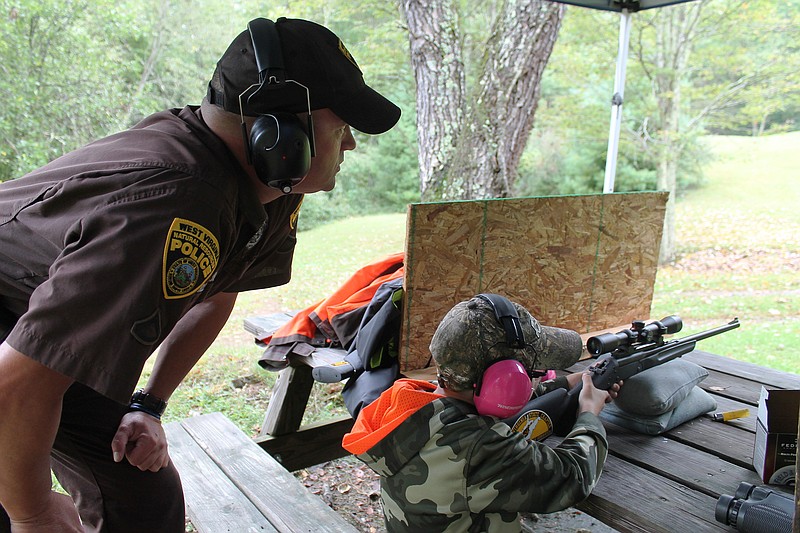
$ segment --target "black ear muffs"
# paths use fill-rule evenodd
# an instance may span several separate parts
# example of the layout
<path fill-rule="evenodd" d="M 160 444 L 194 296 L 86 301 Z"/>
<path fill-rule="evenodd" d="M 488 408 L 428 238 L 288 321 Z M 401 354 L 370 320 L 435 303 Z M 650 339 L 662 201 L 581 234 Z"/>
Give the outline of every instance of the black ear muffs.
<path fill-rule="evenodd" d="M 310 169 L 311 161 L 311 152 L 309 140 L 302 122 L 296 115 L 289 113 L 274 113 L 258 117 L 252 126 L 249 139 L 249 148 L 253 164 L 257 175 L 261 181 L 270 187 L 276 188 L 287 194 L 303 179 Z"/>
<path fill-rule="evenodd" d="M 261 182 L 270 187 L 276 188 L 287 194 L 291 193 L 293 187 L 299 184 L 309 171 L 314 153 L 313 138 L 313 124 L 311 118 L 310 96 L 306 87 L 293 80 L 286 79 L 280 40 L 274 21 L 262 18 L 251 20 L 248 25 L 259 75 L 258 83 L 253 84 L 258 88 L 247 97 L 248 101 L 257 95 L 258 98 L 269 98 L 269 91 L 286 89 L 286 83 L 292 83 L 305 89 L 308 109 L 307 124 L 291 113 L 279 112 L 259 116 L 251 128 L 248 136 L 243 120 L 242 126 L 245 138 L 248 160 L 254 166 L 256 174 Z"/>

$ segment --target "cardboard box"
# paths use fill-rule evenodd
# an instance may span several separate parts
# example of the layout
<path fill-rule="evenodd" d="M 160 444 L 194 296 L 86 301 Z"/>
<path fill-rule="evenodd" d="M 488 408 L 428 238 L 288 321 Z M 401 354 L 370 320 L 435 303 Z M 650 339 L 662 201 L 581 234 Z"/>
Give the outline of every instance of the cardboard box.
<path fill-rule="evenodd" d="M 800 410 L 800 390 L 767 389 L 763 385 L 759 401 L 753 462 L 756 471 L 765 483 L 781 485 L 788 485 L 794 483 L 795 478 L 798 435 L 798 414 Z"/>

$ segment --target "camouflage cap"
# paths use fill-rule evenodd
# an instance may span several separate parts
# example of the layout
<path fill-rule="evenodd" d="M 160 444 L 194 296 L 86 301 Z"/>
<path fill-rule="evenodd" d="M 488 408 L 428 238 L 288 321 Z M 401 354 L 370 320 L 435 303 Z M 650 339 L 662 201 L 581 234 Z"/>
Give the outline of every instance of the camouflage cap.
<path fill-rule="evenodd" d="M 447 382 L 449 388 L 456 390 L 471 389 L 478 381 L 480 375 L 492 362 L 503 359 L 515 359 L 521 362 L 527 371 L 567 368 L 577 362 L 582 353 L 582 340 L 576 331 L 542 325 L 521 305 L 513 303 L 518 313 L 525 340 L 525 348 L 513 348 L 507 343 L 505 330 L 496 317 L 491 305 L 477 296 L 469 300 L 458 303 L 447 313 L 435 331 L 430 346 L 431 354 L 438 367 L 439 376 Z"/>

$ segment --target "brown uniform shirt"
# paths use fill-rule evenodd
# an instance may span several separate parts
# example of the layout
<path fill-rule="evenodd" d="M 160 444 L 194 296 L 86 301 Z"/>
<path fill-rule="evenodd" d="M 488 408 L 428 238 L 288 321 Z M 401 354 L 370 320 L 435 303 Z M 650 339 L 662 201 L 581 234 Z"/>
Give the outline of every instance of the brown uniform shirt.
<path fill-rule="evenodd" d="M 193 305 L 213 294 L 277 286 L 289 282 L 301 195 L 288 195 L 262 206 L 240 165 L 226 147 L 203 123 L 198 109 L 189 107 L 155 114 L 133 128 L 80 148 L 21 178 L 0 184 L 0 307 L 20 318 L 6 341 L 17 350 L 115 400 L 126 403 L 147 358 Z"/>

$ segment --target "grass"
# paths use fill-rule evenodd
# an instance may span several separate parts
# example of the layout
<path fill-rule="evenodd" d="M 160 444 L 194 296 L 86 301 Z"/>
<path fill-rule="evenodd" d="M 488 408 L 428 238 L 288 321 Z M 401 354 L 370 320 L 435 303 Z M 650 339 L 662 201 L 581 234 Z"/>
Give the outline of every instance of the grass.
<path fill-rule="evenodd" d="M 716 211 L 739 211 L 751 217 L 764 215 L 773 220 L 788 220 L 800 224 L 800 212 L 797 208 L 800 201 L 800 151 L 800 131 L 785 134 L 755 138 L 745 137 L 711 136 L 704 138 L 715 158 L 706 170 L 708 181 L 701 189 L 694 191 L 682 198 L 681 202 L 684 208 Z"/>
<path fill-rule="evenodd" d="M 676 235 L 680 254 L 676 263 L 658 269 L 651 316 L 655 318 L 677 313 L 685 320 L 682 335 L 721 325 L 737 315 L 743 324 L 739 329 L 699 342 L 699 348 L 785 371 L 799 372 L 800 361 L 795 344 L 800 335 L 800 174 L 800 132 L 761 138 L 708 137 L 715 159 L 707 168 L 707 182 L 702 188 L 690 191 L 678 199 Z M 300 233 L 292 282 L 283 287 L 241 294 L 232 316 L 219 337 L 176 392 L 164 420 L 178 419 L 200 412 L 222 411 L 246 432 L 256 434 L 262 422 L 276 374 L 261 369 L 256 363 L 261 351 L 242 327 L 244 318 L 283 310 L 304 308 L 327 296 L 359 267 L 386 254 L 404 250 L 405 214 L 352 218 Z M 344 413 L 339 394 L 340 384 L 329 386 L 316 385 L 305 422 Z"/>
<path fill-rule="evenodd" d="M 738 316 L 743 324 L 739 329 L 700 342 L 699 348 L 769 367 L 796 373 L 800 371 L 800 358 L 794 346 L 800 335 L 800 172 L 800 131 L 786 134 L 759 138 L 708 137 L 707 141 L 714 155 L 714 161 L 706 168 L 707 182 L 701 189 L 691 191 L 679 198 L 676 204 L 677 217 L 676 238 L 679 248 L 679 258 L 674 264 L 661 267 L 657 275 L 652 312 L 653 318 L 675 313 L 684 319 L 686 334 L 713 327 Z"/>

